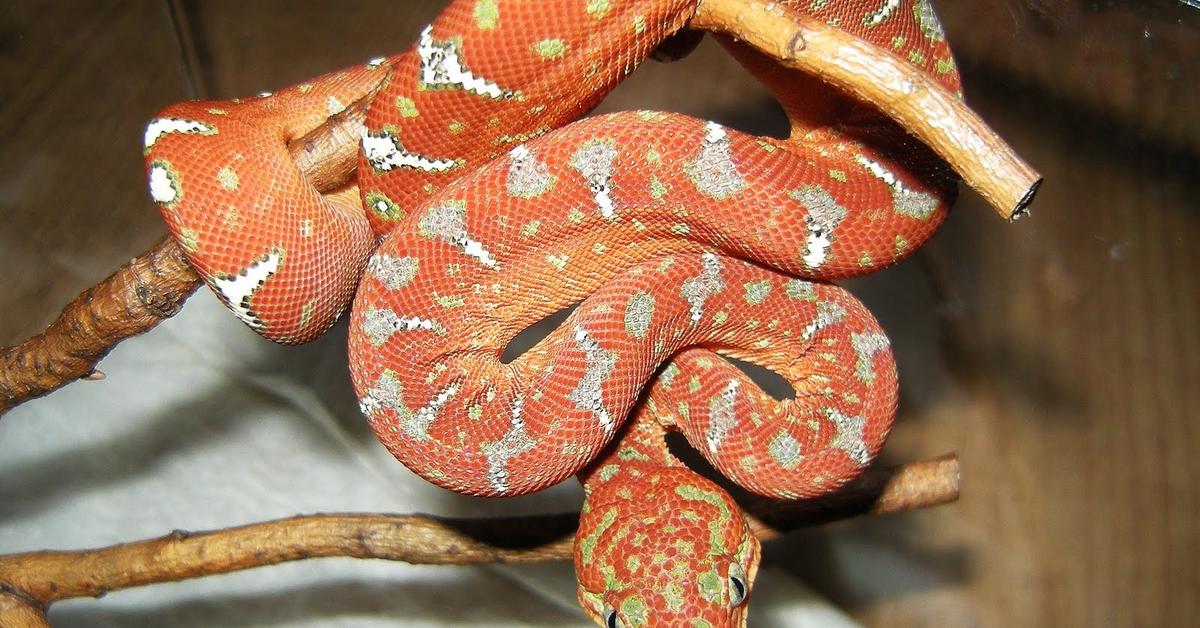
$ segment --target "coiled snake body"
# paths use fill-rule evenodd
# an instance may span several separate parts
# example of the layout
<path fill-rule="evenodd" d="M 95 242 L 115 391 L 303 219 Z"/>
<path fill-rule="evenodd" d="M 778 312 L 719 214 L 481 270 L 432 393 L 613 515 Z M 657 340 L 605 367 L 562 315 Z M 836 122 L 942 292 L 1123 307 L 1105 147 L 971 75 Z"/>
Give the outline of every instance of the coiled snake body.
<path fill-rule="evenodd" d="M 741 623 L 760 550 L 735 503 L 716 485 L 684 467 L 665 447 L 665 431 L 679 431 L 721 473 L 747 489 L 769 496 L 799 498 L 828 493 L 856 475 L 882 446 L 896 408 L 896 375 L 889 344 L 878 324 L 855 298 L 825 280 L 861 275 L 892 263 L 917 249 L 939 225 L 954 194 L 954 177 L 941 162 L 869 108 L 731 42 L 722 42 L 775 93 L 793 125 L 789 139 L 757 137 L 677 114 L 631 111 L 566 123 L 580 116 L 693 14 L 694 0 L 588 1 L 466 0 L 452 4 L 409 51 L 248 101 L 182 103 L 167 109 L 146 128 L 146 152 L 151 194 L 199 273 L 233 311 L 260 334 L 285 344 L 310 340 L 328 328 L 352 299 L 349 354 L 362 410 L 384 445 L 410 469 L 440 486 L 481 496 L 531 493 L 579 473 L 588 493 L 575 549 L 582 605 L 596 620 L 609 625 L 669 624 L 679 617 L 715 625 Z M 904 56 L 956 91 L 959 82 L 936 20 L 926 1 L 783 2 Z M 322 195 L 302 178 L 284 145 L 376 88 L 371 103 L 355 187 Z M 579 306 L 551 336 L 508 364 L 500 354 L 517 332 L 573 303 Z M 772 399 L 722 355 L 754 362 L 784 376 L 795 390 L 792 399 Z"/>

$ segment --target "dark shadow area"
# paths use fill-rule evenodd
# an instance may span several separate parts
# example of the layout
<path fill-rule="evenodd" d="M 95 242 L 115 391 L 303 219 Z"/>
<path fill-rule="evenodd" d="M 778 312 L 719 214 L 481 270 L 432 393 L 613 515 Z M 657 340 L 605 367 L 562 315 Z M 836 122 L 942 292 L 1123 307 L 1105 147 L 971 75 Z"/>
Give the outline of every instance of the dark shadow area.
<path fill-rule="evenodd" d="M 533 347 L 560 326 L 580 304 L 575 303 L 547 316 L 524 329 L 516 334 L 503 350 L 500 359 L 501 364 L 509 364 Z"/>
<path fill-rule="evenodd" d="M 796 398 L 795 390 L 785 378 L 772 370 L 753 363 L 718 353 L 719 356 L 743 372 L 764 392 L 778 401 L 788 400 Z"/>

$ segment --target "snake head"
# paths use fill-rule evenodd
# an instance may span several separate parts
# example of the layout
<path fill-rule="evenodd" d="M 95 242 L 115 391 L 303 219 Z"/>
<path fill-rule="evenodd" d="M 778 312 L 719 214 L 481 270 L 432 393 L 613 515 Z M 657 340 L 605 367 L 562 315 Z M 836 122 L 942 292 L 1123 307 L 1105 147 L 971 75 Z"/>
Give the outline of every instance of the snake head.
<path fill-rule="evenodd" d="M 745 626 L 747 601 L 760 558 L 760 547 L 735 501 L 718 486 L 685 468 L 656 468 L 612 465 L 616 471 L 606 479 L 602 471 L 588 481 L 588 491 L 575 548 L 576 571 L 579 580 L 578 597 L 585 610 L 600 626 L 627 628 L 667 625 L 696 626 Z"/>

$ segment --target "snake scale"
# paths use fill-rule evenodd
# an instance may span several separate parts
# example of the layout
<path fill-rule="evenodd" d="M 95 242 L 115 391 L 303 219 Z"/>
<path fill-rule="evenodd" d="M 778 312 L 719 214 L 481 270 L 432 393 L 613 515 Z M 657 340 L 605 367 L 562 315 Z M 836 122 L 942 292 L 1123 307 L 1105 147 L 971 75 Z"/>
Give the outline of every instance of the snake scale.
<path fill-rule="evenodd" d="M 792 124 L 789 138 L 758 137 L 678 114 L 638 111 L 578 119 L 694 15 L 697 0 L 459 0 L 451 4 L 408 51 L 251 99 L 178 103 L 165 110 L 146 127 L 145 146 L 150 193 L 195 268 L 222 301 L 253 330 L 280 343 L 301 343 L 319 336 L 351 305 L 349 351 L 354 386 L 371 427 L 394 456 L 428 481 L 462 493 L 493 496 L 528 494 L 578 474 L 587 493 L 575 549 L 580 603 L 602 626 L 741 625 L 761 550 L 735 502 L 717 485 L 688 469 L 666 448 L 665 433 L 676 430 L 725 477 L 760 495 L 795 499 L 829 493 L 857 475 L 878 452 L 889 430 L 897 402 L 896 372 L 888 340 L 864 306 L 829 280 L 865 275 L 911 254 L 937 229 L 955 195 L 956 177 L 941 161 L 873 109 L 730 40 L 720 42 L 775 94 Z M 913 64 L 956 93 L 960 82 L 936 18 L 926 0 L 795 0 L 781 4 L 842 28 Z M 285 145 L 365 96 L 371 98 L 355 185 L 322 195 L 303 178 Z M 514 360 L 500 360 L 505 347 L 524 328 L 571 305 L 576 308 L 552 334 Z M 793 397 L 773 399 L 723 355 L 769 368 L 792 384 Z"/>

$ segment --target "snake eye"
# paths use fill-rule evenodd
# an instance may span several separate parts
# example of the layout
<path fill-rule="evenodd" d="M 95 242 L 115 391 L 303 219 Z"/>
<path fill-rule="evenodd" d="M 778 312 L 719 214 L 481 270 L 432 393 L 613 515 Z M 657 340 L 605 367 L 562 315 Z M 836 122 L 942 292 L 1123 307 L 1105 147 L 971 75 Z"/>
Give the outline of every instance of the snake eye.
<path fill-rule="evenodd" d="M 621 628 L 621 624 L 615 609 L 607 604 L 604 611 L 605 621 L 604 619 L 606 628 Z"/>
<path fill-rule="evenodd" d="M 734 563 L 730 565 L 728 576 L 730 601 L 732 607 L 736 607 L 742 604 L 746 600 L 748 593 L 745 570 L 739 563 Z"/>

